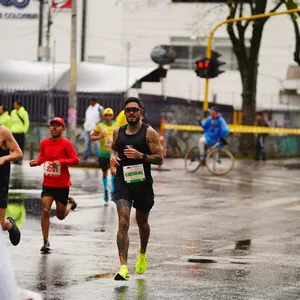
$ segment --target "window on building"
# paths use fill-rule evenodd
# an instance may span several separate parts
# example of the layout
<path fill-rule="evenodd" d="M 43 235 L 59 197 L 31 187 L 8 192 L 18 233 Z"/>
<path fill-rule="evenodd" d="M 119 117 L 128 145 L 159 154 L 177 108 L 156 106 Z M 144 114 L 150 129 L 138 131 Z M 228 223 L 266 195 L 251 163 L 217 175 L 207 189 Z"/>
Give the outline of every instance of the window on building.
<path fill-rule="evenodd" d="M 206 46 L 203 42 L 197 44 L 197 42 L 188 38 L 180 38 L 172 37 L 170 43 L 176 51 L 177 55 L 175 62 L 170 65 L 171 68 L 176 69 L 192 69 L 196 66 L 194 62 L 197 57 L 205 56 Z M 238 70 L 238 65 L 237 60 L 233 51 L 233 48 L 229 39 L 221 38 L 220 39 L 216 38 L 214 41 L 214 48 L 212 49 L 223 55 L 219 59 L 220 61 L 224 61 L 226 64 L 221 67 L 222 69 L 227 70 Z"/>

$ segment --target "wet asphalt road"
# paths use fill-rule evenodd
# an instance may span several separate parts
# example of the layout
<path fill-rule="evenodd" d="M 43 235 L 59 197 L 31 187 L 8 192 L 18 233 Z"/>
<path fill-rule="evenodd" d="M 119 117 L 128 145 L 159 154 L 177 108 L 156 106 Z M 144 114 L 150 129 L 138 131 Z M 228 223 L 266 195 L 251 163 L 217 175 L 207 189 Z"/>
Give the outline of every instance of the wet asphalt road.
<path fill-rule="evenodd" d="M 22 166 L 13 165 L 10 195 L 10 202 L 25 203 L 26 218 L 22 227 L 22 240 L 18 247 L 14 247 L 7 243 L 13 263 L 18 284 L 23 288 L 41 292 L 47 300 L 112 299 L 135 299 L 139 300 L 154 299 L 300 299 L 300 235 L 299 228 L 300 202 L 299 169 L 285 169 L 281 164 L 246 162 L 237 162 L 235 169 L 228 176 L 216 177 L 210 174 L 204 169 L 188 175 L 183 168 L 183 160 L 167 160 L 162 171 L 152 171 L 155 182 L 156 202 L 150 216 L 151 233 L 148 251 L 148 270 L 142 275 L 135 274 L 134 269 L 139 238 L 133 210 L 131 219 L 129 259 L 130 282 L 117 282 L 111 279 L 119 267 L 116 243 L 117 219 L 114 202 L 104 207 L 101 175 L 99 170 L 71 168 L 73 186 L 70 193 L 78 202 L 78 208 L 62 221 L 51 217 L 50 241 L 53 252 L 47 255 L 41 255 L 39 251 L 42 244 L 40 225 L 40 216 L 41 168 L 28 168 L 26 160 Z"/>

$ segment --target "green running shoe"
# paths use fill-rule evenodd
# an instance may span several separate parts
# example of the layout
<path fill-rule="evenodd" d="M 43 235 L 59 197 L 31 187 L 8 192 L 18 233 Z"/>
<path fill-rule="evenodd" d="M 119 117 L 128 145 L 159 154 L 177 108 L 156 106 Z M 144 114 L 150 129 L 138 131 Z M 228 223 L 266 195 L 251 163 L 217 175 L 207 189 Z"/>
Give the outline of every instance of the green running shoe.
<path fill-rule="evenodd" d="M 115 275 L 114 280 L 128 281 L 129 279 L 129 274 L 128 267 L 125 265 L 121 265 L 119 272 Z"/>
<path fill-rule="evenodd" d="M 142 274 L 146 271 L 147 267 L 147 257 L 146 253 L 140 253 L 140 248 L 142 247 L 139 247 L 138 250 L 138 259 L 136 265 L 136 271 L 138 274 Z"/>

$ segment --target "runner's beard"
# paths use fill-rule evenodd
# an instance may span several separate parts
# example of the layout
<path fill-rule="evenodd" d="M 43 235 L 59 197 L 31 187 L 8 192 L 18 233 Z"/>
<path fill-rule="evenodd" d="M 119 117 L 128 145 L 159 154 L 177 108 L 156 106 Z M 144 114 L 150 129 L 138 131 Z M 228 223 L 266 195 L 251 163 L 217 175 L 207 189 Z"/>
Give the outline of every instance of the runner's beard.
<path fill-rule="evenodd" d="M 61 137 L 61 134 L 57 133 L 53 134 L 55 133 L 51 133 L 51 137 L 53 138 L 57 138 Z"/>
<path fill-rule="evenodd" d="M 127 120 L 128 124 L 132 126 L 134 126 L 138 124 L 140 120 L 140 117 L 135 117 L 137 118 L 133 121 L 130 121 L 128 116 Z"/>

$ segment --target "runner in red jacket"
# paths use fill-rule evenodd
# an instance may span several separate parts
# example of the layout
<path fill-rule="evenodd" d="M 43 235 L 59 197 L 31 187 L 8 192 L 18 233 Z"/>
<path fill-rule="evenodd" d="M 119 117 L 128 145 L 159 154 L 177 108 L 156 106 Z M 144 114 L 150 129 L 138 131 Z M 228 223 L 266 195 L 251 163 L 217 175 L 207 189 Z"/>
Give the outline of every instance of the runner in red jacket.
<path fill-rule="evenodd" d="M 41 141 L 40 146 L 40 154 L 37 160 L 31 160 L 29 163 L 31 167 L 39 166 L 39 165 L 44 164 L 44 173 L 43 188 L 41 196 L 42 198 L 42 212 L 41 223 L 44 242 L 40 252 L 50 252 L 50 244 L 48 238 L 50 222 L 50 214 L 53 201 L 56 201 L 56 215 L 58 219 L 63 220 L 69 214 L 70 210 L 74 210 L 77 206 L 77 204 L 73 198 L 69 197 L 69 188 L 71 185 L 69 169 L 69 166 L 79 164 L 79 160 L 76 152 L 71 142 L 62 136 L 65 129 L 65 123 L 63 119 L 59 118 L 53 118 L 50 122 L 50 130 L 51 138 L 47 138 Z"/>

